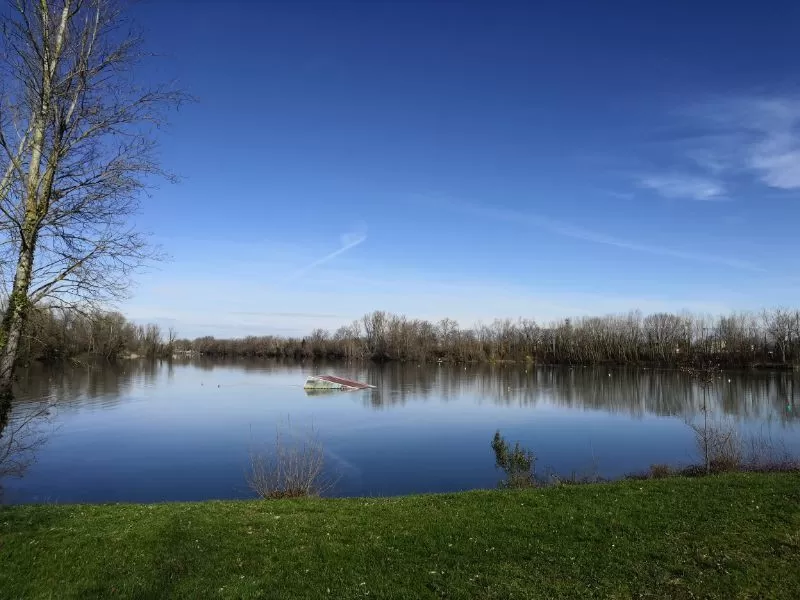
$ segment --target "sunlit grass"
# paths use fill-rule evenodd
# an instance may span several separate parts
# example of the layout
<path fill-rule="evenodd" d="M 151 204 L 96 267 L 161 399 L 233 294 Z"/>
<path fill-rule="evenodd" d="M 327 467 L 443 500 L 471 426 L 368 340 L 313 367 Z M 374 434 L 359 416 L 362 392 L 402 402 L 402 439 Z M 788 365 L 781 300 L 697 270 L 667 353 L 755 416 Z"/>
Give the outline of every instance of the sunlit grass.
<path fill-rule="evenodd" d="M 316 499 L 125 505 L 49 505 L 12 507 L 0 509 L 0 596 L 11 598 L 260 598 L 544 598 L 575 597 L 737 598 L 750 597 L 795 598 L 800 585 L 800 474 L 732 474 L 697 478 L 678 478 L 523 490 L 486 491 L 379 499 Z"/>

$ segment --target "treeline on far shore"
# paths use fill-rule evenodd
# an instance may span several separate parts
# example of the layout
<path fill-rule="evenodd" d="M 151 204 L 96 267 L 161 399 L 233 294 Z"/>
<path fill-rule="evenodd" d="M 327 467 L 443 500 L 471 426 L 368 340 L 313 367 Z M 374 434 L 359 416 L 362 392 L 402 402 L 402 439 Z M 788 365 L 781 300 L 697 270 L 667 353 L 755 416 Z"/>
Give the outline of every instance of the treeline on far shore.
<path fill-rule="evenodd" d="M 44 306 L 34 308 L 27 324 L 20 348 L 20 362 L 24 364 L 33 360 L 52 361 L 77 358 L 82 356 L 99 357 L 111 360 L 127 357 L 167 357 L 173 355 L 176 333 L 172 330 L 165 332 L 156 324 L 137 324 L 128 320 L 120 313 L 111 311 Z"/>
<path fill-rule="evenodd" d="M 800 363 L 800 310 L 773 309 L 754 313 L 737 313 L 723 316 L 659 313 L 645 316 L 637 310 L 626 314 L 575 318 L 541 325 L 532 319 L 496 320 L 491 324 L 465 328 L 450 319 L 433 322 L 377 311 L 332 332 L 317 329 L 305 338 L 286 338 L 270 336 L 253 336 L 236 339 L 217 339 L 210 337 L 179 341 L 175 346 L 183 351 L 212 356 L 278 357 L 322 359 L 475 362 L 509 361 L 548 364 L 652 364 L 668 366 L 694 365 L 711 363 L 729 367 L 760 366 L 786 366 Z"/>
<path fill-rule="evenodd" d="M 714 317 L 705 315 L 660 313 L 645 316 L 639 312 L 598 317 L 581 317 L 542 324 L 530 319 L 505 319 L 465 329 L 449 318 L 434 322 L 376 311 L 332 332 L 317 329 L 305 337 L 252 336 L 235 339 L 198 338 L 193 340 L 178 339 L 175 330 L 164 331 L 158 326 L 132 323 L 118 312 L 41 307 L 33 311 L 22 346 L 23 360 L 56 360 L 88 355 L 112 359 L 134 356 L 167 357 L 196 354 L 210 356 L 320 359 L 473 362 L 531 362 L 543 364 L 648 364 L 675 366 L 713 363 L 725 367 L 800 365 L 800 310 L 776 309 Z"/>

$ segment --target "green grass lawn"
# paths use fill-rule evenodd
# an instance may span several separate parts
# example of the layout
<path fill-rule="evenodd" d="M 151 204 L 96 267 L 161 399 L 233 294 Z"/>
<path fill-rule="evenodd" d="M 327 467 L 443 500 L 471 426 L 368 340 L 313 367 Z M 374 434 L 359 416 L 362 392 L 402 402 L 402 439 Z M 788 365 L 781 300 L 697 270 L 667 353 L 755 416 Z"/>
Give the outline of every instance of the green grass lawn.
<path fill-rule="evenodd" d="M 267 501 L 230 501 L 144 505 L 34 505 L 0 508 L 0 595 L 4 598 L 366 598 L 724 598 L 800 598 L 800 475 L 733 474 L 691 479 L 680 478 L 560 487 L 520 491 L 486 491 L 380 499 L 327 499 Z"/>

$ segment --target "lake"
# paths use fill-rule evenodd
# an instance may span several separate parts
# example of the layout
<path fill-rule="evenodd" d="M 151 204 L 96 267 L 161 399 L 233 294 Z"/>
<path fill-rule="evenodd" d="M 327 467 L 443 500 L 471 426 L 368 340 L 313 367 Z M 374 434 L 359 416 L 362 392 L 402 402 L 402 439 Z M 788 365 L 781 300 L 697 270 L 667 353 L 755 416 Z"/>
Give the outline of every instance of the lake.
<path fill-rule="evenodd" d="M 178 362 L 129 361 L 116 365 L 49 367 L 39 365 L 20 371 L 15 415 L 52 403 L 49 420 L 36 423 L 40 444 L 22 477 L 5 476 L 1 481 L 4 503 L 43 502 L 144 502 L 254 497 L 245 480 L 250 450 L 268 448 L 279 428 L 286 436 L 305 436 L 313 427 L 324 444 L 327 470 L 338 480 L 331 495 L 388 495 L 495 487 L 502 474 L 495 469 L 490 443 L 497 428 L 511 441 L 519 441 L 537 454 L 537 472 L 575 473 L 617 477 L 660 463 L 683 465 L 699 461 L 689 420 L 702 418 L 704 390 L 682 373 L 669 370 L 393 364 L 324 364 L 247 360 L 221 361 L 195 359 Z M 710 418 L 731 420 L 745 435 L 758 434 L 800 453 L 799 374 L 790 372 L 724 372 L 706 391 Z M 301 388 L 307 374 L 329 373 L 374 384 L 376 390 L 309 395 Z"/>

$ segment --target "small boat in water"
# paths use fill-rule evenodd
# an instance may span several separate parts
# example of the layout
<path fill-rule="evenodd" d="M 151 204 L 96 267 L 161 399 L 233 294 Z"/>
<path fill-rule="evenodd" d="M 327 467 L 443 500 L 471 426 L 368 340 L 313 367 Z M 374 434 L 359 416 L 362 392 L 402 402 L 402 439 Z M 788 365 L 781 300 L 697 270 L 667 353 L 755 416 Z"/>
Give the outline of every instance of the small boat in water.
<path fill-rule="evenodd" d="M 329 375 L 308 376 L 304 386 L 304 390 L 323 391 L 328 391 L 343 390 L 341 391 L 355 390 L 374 389 L 375 386 L 356 381 Z"/>

